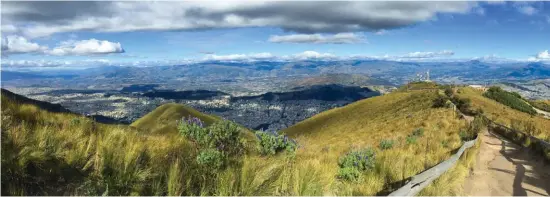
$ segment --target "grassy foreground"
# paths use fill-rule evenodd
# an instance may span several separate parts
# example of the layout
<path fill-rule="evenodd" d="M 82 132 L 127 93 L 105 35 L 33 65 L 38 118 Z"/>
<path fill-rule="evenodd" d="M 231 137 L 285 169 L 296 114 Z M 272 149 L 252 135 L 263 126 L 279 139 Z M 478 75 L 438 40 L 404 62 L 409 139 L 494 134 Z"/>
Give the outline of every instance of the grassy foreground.
<path fill-rule="evenodd" d="M 241 136 L 245 141 L 243 154 L 232 156 L 231 161 L 225 168 L 214 171 L 197 164 L 197 154 L 201 151 L 198 145 L 176 132 L 164 132 L 175 129 L 162 127 L 183 116 L 187 116 L 190 110 L 177 105 L 165 105 L 130 126 L 104 125 L 73 114 L 53 113 L 42 110 L 33 105 L 21 104 L 2 96 L 2 195 L 9 195 L 315 195 L 383 195 L 399 187 L 403 180 L 437 164 L 446 159 L 462 144 L 458 132 L 466 126 L 466 121 L 458 119 L 452 109 L 431 107 L 438 90 L 419 90 L 408 92 L 402 91 L 367 99 L 321 113 L 281 132 L 287 134 L 297 141 L 298 147 L 295 153 L 284 152 L 274 155 L 261 155 L 257 148 L 258 143 L 252 132 L 242 128 Z M 357 180 L 351 181 L 339 178 L 339 159 L 351 151 L 368 147 L 373 150 L 373 166 L 362 172 Z M 216 118 L 201 114 L 191 114 L 206 121 L 216 121 Z"/>

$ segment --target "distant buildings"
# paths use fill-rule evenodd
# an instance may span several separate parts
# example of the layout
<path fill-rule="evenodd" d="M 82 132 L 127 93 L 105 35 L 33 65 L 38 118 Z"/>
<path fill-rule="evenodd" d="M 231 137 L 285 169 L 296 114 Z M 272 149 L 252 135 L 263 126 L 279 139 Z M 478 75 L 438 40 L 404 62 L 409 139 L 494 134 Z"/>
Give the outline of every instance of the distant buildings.
<path fill-rule="evenodd" d="M 488 88 L 482 85 L 469 85 L 469 87 L 479 90 L 483 91 L 487 91 Z"/>

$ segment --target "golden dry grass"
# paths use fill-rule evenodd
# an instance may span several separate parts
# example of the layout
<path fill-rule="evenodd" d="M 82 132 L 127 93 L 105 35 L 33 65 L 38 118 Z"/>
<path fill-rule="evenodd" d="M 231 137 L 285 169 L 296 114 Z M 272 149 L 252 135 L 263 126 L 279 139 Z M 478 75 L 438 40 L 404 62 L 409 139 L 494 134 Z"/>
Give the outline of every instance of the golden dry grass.
<path fill-rule="evenodd" d="M 537 115 L 532 115 L 522 112 L 513 109 L 509 107 L 491 99 L 487 98 L 483 96 L 481 91 L 468 87 L 464 87 L 459 90 L 457 96 L 462 97 L 469 98 L 472 103 L 472 107 L 475 109 L 479 108 L 483 109 L 485 115 L 492 120 L 498 123 L 511 127 L 512 122 L 516 120 L 527 121 L 534 123 L 534 124 L 538 130 L 543 131 L 535 137 L 542 139 L 546 139 L 550 140 L 550 120 Z"/>
<path fill-rule="evenodd" d="M 240 195 L 371 195 L 384 194 L 400 186 L 394 184 L 433 166 L 446 159 L 462 144 L 457 134 L 467 123 L 463 120 L 459 120 L 451 109 L 430 107 L 437 92 L 432 89 L 408 92 L 397 92 L 356 102 L 346 106 L 321 113 L 283 131 L 298 142 L 299 146 L 295 154 L 280 154 L 273 156 L 261 156 L 253 150 L 239 158 L 234 158 L 234 164 L 210 177 L 194 162 L 198 148 L 177 133 L 161 132 L 163 120 L 172 121 L 180 118 L 179 110 L 170 111 L 173 107 L 157 110 L 144 120 L 133 125 L 148 132 L 141 132 L 131 127 L 97 124 L 85 118 L 72 115 L 46 112 L 31 105 L 21 105 L 2 98 L 2 181 L 14 176 L 18 179 L 2 185 L 2 194 L 23 195 L 41 194 L 60 195 Z M 338 159 L 348 151 L 362 147 L 374 147 L 376 152 L 375 168 L 364 173 L 359 182 L 347 182 L 337 178 Z M 424 136 L 418 139 L 417 144 L 406 144 L 404 138 L 418 128 L 425 128 Z M 392 139 L 396 141 L 393 149 L 383 150 L 376 148 L 382 139 Z M 26 169 L 30 166 L 37 166 L 49 177 L 60 178 L 55 180 L 44 180 L 44 174 L 30 174 Z M 252 133 L 243 131 L 249 149 L 253 149 L 257 141 Z"/>
<path fill-rule="evenodd" d="M 362 100 L 343 107 L 326 111 L 282 131 L 295 139 L 301 147 L 297 150 L 296 163 L 312 163 L 316 165 L 307 166 L 308 170 L 318 172 L 318 178 L 323 186 L 323 193 L 335 195 L 375 195 L 389 188 L 390 184 L 403 180 L 439 163 L 450 156 L 452 151 L 460 146 L 461 142 L 457 134 L 460 128 L 464 127 L 467 122 L 456 119 L 454 112 L 450 109 L 438 108 L 431 108 L 432 102 L 436 95 L 436 90 L 422 90 L 424 91 L 396 92 L 382 96 Z M 392 139 L 397 141 L 397 146 L 391 150 L 376 150 L 376 169 L 366 173 L 363 180 L 356 183 L 347 183 L 336 179 L 338 158 L 352 149 L 360 147 L 377 147 L 382 139 Z M 419 139 L 417 144 L 407 145 L 404 138 L 417 128 L 425 128 L 425 136 Z"/>

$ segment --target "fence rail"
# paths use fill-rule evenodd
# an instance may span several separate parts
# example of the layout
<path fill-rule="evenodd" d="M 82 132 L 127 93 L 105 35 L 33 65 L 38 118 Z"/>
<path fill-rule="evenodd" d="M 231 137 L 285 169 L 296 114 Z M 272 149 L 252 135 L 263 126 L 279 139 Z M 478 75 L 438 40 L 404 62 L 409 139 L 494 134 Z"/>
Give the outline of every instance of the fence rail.
<path fill-rule="evenodd" d="M 515 142 L 516 143 L 521 144 L 529 140 L 528 146 L 541 153 L 544 157 L 550 161 L 550 157 L 547 156 L 548 152 L 550 152 L 550 143 L 543 140 L 530 135 L 524 132 L 514 129 L 510 128 L 506 126 L 495 122 L 484 116 L 481 116 L 489 123 L 489 127 L 493 130 L 498 132 L 501 135 Z"/>
<path fill-rule="evenodd" d="M 474 146 L 479 137 L 476 137 L 476 139 L 469 141 L 465 142 L 460 148 L 457 153 L 456 153 L 450 158 L 427 170 L 417 175 L 413 176 L 409 182 L 399 189 L 389 194 L 389 196 L 414 196 L 433 181 L 443 174 L 445 172 L 455 165 L 458 160 L 465 151 L 467 149 Z"/>

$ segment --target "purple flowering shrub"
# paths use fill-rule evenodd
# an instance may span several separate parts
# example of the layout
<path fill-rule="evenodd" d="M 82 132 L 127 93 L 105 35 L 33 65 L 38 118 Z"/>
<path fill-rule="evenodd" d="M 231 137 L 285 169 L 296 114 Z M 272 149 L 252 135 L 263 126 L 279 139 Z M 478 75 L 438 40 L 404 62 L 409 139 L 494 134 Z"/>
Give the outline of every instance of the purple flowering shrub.
<path fill-rule="evenodd" d="M 259 144 L 259 148 L 260 152 L 264 155 L 272 154 L 272 155 L 283 150 L 285 150 L 289 152 L 294 152 L 297 146 L 295 141 L 291 139 L 286 136 L 280 135 L 273 133 L 261 131 L 256 131 L 256 135 L 260 141 Z"/>
<path fill-rule="evenodd" d="M 340 168 L 338 172 L 338 177 L 342 179 L 354 181 L 359 179 L 362 172 L 370 169 L 374 168 L 375 159 L 375 155 L 374 151 L 370 148 L 366 148 L 361 150 L 353 151 L 347 154 L 340 158 L 338 163 Z"/>

